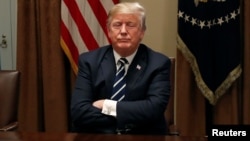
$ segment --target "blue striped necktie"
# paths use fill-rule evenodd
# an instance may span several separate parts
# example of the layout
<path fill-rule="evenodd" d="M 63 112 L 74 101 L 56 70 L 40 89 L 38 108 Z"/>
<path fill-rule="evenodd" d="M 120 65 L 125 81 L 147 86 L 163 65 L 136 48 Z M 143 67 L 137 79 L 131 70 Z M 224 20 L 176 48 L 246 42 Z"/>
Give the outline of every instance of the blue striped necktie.
<path fill-rule="evenodd" d="M 113 87 L 113 93 L 111 98 L 112 100 L 121 101 L 125 96 L 125 89 L 126 85 L 125 76 L 126 75 L 125 72 L 125 64 L 126 64 L 129 62 L 125 59 L 127 58 L 120 58 L 118 62 L 120 63 L 120 65 L 116 73 L 116 76 Z"/>

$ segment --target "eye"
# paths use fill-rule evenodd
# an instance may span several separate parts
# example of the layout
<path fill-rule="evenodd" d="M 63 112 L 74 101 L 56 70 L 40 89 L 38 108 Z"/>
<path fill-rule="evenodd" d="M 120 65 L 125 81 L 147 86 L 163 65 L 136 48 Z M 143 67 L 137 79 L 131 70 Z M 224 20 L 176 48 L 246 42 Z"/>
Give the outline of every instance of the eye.
<path fill-rule="evenodd" d="M 138 26 L 139 25 L 135 22 L 128 22 L 127 24 L 126 22 L 126 27 L 128 30 L 132 29 L 130 30 L 137 28 Z"/>
<path fill-rule="evenodd" d="M 127 27 L 136 27 L 137 26 L 136 23 L 130 22 L 128 24 L 127 22 Z"/>
<path fill-rule="evenodd" d="M 112 24 L 112 27 L 116 29 L 119 29 L 121 27 L 122 23 L 120 22 L 116 22 Z"/>

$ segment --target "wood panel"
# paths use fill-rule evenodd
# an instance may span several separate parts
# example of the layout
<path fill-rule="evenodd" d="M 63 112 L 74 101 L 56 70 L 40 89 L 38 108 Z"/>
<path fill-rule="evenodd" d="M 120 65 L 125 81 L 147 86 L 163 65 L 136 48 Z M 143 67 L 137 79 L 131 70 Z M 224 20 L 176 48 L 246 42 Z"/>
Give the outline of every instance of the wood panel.
<path fill-rule="evenodd" d="M 245 0 L 243 1 L 244 15 L 244 20 L 243 18 L 244 24 L 244 29 L 243 27 L 244 35 L 244 48 L 243 52 L 244 58 L 243 75 L 243 123 L 246 124 L 250 124 L 250 87 L 250 2 L 249 0 Z"/>

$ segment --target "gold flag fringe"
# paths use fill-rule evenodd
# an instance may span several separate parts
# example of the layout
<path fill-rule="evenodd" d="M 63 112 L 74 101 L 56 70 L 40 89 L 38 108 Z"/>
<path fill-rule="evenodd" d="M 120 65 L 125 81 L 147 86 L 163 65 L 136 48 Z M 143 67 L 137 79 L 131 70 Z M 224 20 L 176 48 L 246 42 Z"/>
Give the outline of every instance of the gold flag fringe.
<path fill-rule="evenodd" d="M 226 78 L 222 83 L 216 90 L 215 92 L 211 91 L 205 83 L 201 76 L 199 68 L 195 57 L 191 52 L 186 45 L 182 40 L 178 34 L 177 36 L 177 49 L 179 49 L 182 53 L 183 55 L 190 64 L 192 70 L 194 74 L 197 85 L 200 90 L 205 98 L 207 98 L 209 102 L 211 105 L 215 105 L 220 98 L 225 94 L 228 89 L 229 88 L 230 88 L 233 83 L 241 74 L 242 73 L 241 64 L 240 64 L 234 69 L 230 72 Z"/>

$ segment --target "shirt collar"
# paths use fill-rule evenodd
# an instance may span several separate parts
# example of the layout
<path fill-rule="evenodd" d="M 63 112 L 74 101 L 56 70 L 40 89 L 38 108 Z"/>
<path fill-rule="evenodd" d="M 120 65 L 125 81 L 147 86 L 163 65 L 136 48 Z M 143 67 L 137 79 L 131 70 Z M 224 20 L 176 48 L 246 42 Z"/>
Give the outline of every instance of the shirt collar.
<path fill-rule="evenodd" d="M 132 61 L 135 56 L 136 53 L 138 49 L 134 52 L 134 53 L 129 56 L 125 57 L 127 60 L 130 65 Z M 117 64 L 118 60 L 122 57 L 113 49 L 114 56 L 116 64 Z"/>

